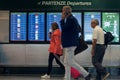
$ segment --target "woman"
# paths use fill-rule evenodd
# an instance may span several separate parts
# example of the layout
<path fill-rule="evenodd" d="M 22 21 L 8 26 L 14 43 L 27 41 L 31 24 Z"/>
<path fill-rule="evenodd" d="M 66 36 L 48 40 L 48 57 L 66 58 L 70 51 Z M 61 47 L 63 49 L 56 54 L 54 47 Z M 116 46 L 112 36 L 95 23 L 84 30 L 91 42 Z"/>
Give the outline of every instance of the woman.
<path fill-rule="evenodd" d="M 63 65 L 58 59 L 60 59 L 60 57 L 62 54 L 61 40 L 61 30 L 60 32 L 59 27 L 57 23 L 55 22 L 54 21 L 51 25 L 52 32 L 50 33 L 49 34 L 50 39 L 51 38 L 50 42 L 49 53 L 48 66 L 48 70 L 46 74 L 40 77 L 43 78 L 50 78 L 50 73 L 52 69 L 52 63 L 55 58 L 57 65 L 58 63 L 63 70 L 64 70 L 64 66 Z"/>

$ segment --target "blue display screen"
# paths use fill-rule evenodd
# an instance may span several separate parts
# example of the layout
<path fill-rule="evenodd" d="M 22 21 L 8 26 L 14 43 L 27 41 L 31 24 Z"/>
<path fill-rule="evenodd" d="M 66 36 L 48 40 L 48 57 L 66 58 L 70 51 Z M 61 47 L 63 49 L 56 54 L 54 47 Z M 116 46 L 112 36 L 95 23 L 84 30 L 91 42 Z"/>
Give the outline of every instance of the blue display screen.
<path fill-rule="evenodd" d="M 91 27 L 91 20 L 94 19 L 98 19 L 99 23 L 101 23 L 101 13 L 99 12 L 85 12 L 84 15 L 84 37 L 85 41 L 90 41 L 91 43 L 92 39 L 92 35 L 93 29 Z"/>
<path fill-rule="evenodd" d="M 61 13 L 54 12 L 52 13 L 47 13 L 47 41 L 49 41 L 50 40 L 48 35 L 51 29 L 51 23 L 56 22 L 58 23 L 60 29 L 60 23 L 61 17 Z"/>
<path fill-rule="evenodd" d="M 44 17 L 44 13 L 32 12 L 34 13 L 29 13 L 29 17 L 28 26 L 28 40 L 31 41 L 44 41 L 45 39 L 45 22 L 44 24 L 45 18 Z"/>
<path fill-rule="evenodd" d="M 13 41 L 26 41 L 26 13 L 22 12 L 11 12 L 11 18 L 10 27 L 11 25 L 10 30 L 10 35 L 11 33 L 10 37 L 10 40 Z"/>
<path fill-rule="evenodd" d="M 60 29 L 61 29 L 60 24 L 61 16 L 61 12 L 50 12 L 52 13 L 47 13 L 47 41 L 49 41 L 50 40 L 48 34 L 51 30 L 50 31 L 51 27 L 51 23 L 56 22 L 58 23 Z M 73 16 L 75 16 L 78 21 L 78 22 L 81 26 L 81 13 L 79 12 L 80 13 L 76 12 L 73 12 Z"/>
<path fill-rule="evenodd" d="M 73 12 L 73 15 L 77 20 L 80 26 L 82 25 L 81 22 L 81 13 L 79 12 Z"/>

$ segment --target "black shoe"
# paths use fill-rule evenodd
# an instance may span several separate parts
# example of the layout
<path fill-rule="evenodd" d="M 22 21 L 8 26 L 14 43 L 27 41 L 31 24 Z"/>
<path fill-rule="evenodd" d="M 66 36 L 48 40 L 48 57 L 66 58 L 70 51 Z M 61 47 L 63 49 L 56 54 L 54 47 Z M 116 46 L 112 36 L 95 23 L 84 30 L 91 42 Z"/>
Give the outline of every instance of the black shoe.
<path fill-rule="evenodd" d="M 96 79 L 92 79 L 95 80 L 102 80 L 100 79 L 94 78 Z"/>
<path fill-rule="evenodd" d="M 101 80 L 105 80 L 110 74 L 111 73 L 106 73 L 103 77 L 103 79 Z"/>
<path fill-rule="evenodd" d="M 91 76 L 91 74 L 87 74 L 89 75 L 85 77 L 85 80 L 90 80 Z"/>
<path fill-rule="evenodd" d="M 95 79 L 93 80 L 102 80 L 100 75 L 97 75 Z"/>

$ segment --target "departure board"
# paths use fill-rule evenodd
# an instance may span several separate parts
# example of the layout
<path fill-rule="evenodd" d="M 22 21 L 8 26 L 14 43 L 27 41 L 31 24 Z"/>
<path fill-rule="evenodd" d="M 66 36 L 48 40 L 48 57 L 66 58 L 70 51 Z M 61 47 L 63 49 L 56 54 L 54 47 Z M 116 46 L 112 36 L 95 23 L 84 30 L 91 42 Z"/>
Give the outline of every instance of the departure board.
<path fill-rule="evenodd" d="M 84 15 L 84 37 L 85 41 L 91 42 L 92 40 L 92 36 L 93 28 L 91 26 L 91 20 L 94 19 L 98 19 L 99 23 L 99 27 L 100 26 L 101 20 L 101 13 L 99 12 L 85 12 Z"/>
<path fill-rule="evenodd" d="M 81 18 L 82 20 L 81 15 L 81 13 L 79 12 L 73 12 L 73 15 L 77 20 L 82 30 L 82 26 L 80 25 L 82 25 Z M 79 34 L 80 37 L 81 33 L 81 31 Z"/>
<path fill-rule="evenodd" d="M 45 25 L 44 21 L 45 23 L 44 13 L 35 12 L 31 12 L 30 14 L 29 12 L 29 16 L 28 27 L 28 40 L 31 41 L 44 41 L 45 39 Z"/>
<path fill-rule="evenodd" d="M 56 22 L 58 23 L 60 29 L 60 23 L 61 17 L 61 13 L 57 12 L 50 12 L 48 13 L 47 14 L 47 41 L 49 41 L 50 40 L 48 34 L 50 31 L 51 33 L 51 23 Z"/>
<path fill-rule="evenodd" d="M 113 42 L 119 42 L 119 13 L 115 12 L 117 13 L 113 12 L 103 12 L 102 15 L 102 28 L 107 31 L 109 31 L 115 36 L 115 40 L 114 38 Z"/>
<path fill-rule="evenodd" d="M 10 32 L 11 36 L 10 34 L 10 40 L 13 41 L 26 41 L 26 13 L 24 12 L 11 12 L 11 16 L 10 27 Z"/>
<path fill-rule="evenodd" d="M 51 30 L 51 23 L 56 22 L 58 23 L 60 29 L 62 28 L 60 26 L 61 14 L 62 16 L 61 12 L 51 12 L 47 13 L 47 41 L 49 41 L 50 40 L 48 34 Z M 79 24 L 81 25 L 81 13 L 79 12 L 73 12 L 73 16 L 77 19 Z"/>

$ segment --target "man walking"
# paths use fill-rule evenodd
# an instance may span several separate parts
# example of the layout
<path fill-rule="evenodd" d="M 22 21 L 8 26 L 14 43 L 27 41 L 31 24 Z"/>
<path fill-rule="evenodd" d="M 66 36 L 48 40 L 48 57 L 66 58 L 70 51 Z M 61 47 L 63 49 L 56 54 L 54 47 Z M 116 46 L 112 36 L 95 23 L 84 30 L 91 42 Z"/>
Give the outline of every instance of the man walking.
<path fill-rule="evenodd" d="M 92 62 L 95 68 L 96 68 L 97 76 L 96 74 L 96 79 L 94 80 L 101 80 L 101 78 L 102 74 L 103 75 L 103 79 L 102 80 L 104 80 L 111 74 L 107 72 L 106 72 L 105 68 L 102 67 L 102 63 L 105 52 L 105 48 L 106 50 L 104 43 L 104 31 L 102 30 L 103 29 L 98 26 L 99 25 L 99 21 L 97 19 L 93 19 L 91 22 L 91 26 L 93 29 L 92 45 L 91 53 L 92 57 Z"/>

